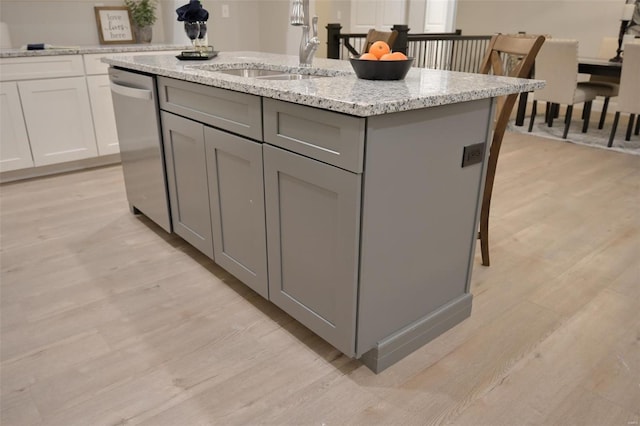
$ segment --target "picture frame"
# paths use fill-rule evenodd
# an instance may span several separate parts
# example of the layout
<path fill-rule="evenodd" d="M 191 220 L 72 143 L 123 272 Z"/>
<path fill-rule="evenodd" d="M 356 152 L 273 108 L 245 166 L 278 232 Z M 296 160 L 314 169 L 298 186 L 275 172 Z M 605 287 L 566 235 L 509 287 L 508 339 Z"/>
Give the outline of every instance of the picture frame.
<path fill-rule="evenodd" d="M 133 24 L 129 8 L 125 6 L 94 6 L 100 44 L 128 44 L 135 43 L 135 36 L 133 30 Z"/>

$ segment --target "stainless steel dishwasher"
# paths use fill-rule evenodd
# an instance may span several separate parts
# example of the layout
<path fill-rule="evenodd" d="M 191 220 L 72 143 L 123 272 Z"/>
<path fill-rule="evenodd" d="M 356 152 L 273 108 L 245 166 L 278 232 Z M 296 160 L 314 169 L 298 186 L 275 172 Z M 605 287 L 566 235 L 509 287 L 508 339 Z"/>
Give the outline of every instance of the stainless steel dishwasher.
<path fill-rule="evenodd" d="M 109 70 L 110 84 L 115 114 L 126 193 L 130 208 L 133 213 L 142 213 L 168 232 L 172 231 L 161 132 L 157 101 L 157 93 L 155 77 L 122 70 L 111 67 Z"/>

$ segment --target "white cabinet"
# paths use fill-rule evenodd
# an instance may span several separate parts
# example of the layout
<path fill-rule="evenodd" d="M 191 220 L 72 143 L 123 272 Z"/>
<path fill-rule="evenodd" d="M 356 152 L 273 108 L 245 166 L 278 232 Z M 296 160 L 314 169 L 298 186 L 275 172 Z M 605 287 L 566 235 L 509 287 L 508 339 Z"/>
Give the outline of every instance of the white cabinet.
<path fill-rule="evenodd" d="M 98 152 L 98 155 L 114 154 L 119 152 L 119 144 L 116 126 L 108 75 L 95 75 L 93 76 L 87 76 L 87 84 L 93 119 Z"/>
<path fill-rule="evenodd" d="M 20 81 L 18 85 L 35 165 L 38 166 L 76 160 L 97 156 L 97 151 L 87 87 L 84 77 L 72 77 L 68 78 Z"/>
<path fill-rule="evenodd" d="M 83 167 L 86 161 L 75 161 L 93 158 L 92 164 L 106 164 L 118 161 L 119 145 L 107 71 L 108 65 L 101 62 L 102 57 L 118 55 L 114 53 L 59 55 L 45 53 L 41 56 L 6 57 L 0 59 L 0 115 L 0 172 L 19 171 L 2 176 L 2 180 L 12 180 Z M 177 50 L 163 51 L 125 52 L 120 55 L 176 55 Z M 49 166 L 60 163 L 59 167 L 33 168 L 41 166 Z"/>
<path fill-rule="evenodd" d="M 34 166 L 22 112 L 22 108 L 16 82 L 4 82 L 0 84 L 0 171 L 2 172 Z"/>

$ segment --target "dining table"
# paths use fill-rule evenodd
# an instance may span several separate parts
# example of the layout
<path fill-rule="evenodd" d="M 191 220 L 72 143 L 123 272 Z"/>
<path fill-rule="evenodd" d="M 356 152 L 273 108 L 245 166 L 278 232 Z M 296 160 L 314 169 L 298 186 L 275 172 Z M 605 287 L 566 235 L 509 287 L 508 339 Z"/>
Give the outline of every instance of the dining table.
<path fill-rule="evenodd" d="M 595 58 L 586 57 L 578 59 L 578 73 L 594 75 L 620 78 L 622 67 L 622 62 L 613 62 L 607 59 L 601 58 Z M 520 95 L 515 121 L 515 126 L 523 126 L 526 113 L 526 108 L 528 97 L 528 93 L 523 91 Z"/>

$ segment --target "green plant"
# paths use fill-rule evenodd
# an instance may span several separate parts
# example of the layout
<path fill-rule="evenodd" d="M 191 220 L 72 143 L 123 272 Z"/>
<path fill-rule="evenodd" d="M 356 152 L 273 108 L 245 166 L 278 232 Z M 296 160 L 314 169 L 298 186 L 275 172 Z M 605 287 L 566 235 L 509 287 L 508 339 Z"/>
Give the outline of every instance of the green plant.
<path fill-rule="evenodd" d="M 157 18 L 155 14 L 156 8 L 156 0 L 124 0 L 125 5 L 130 9 L 132 20 L 136 26 L 141 27 L 151 26 L 156 22 Z"/>

